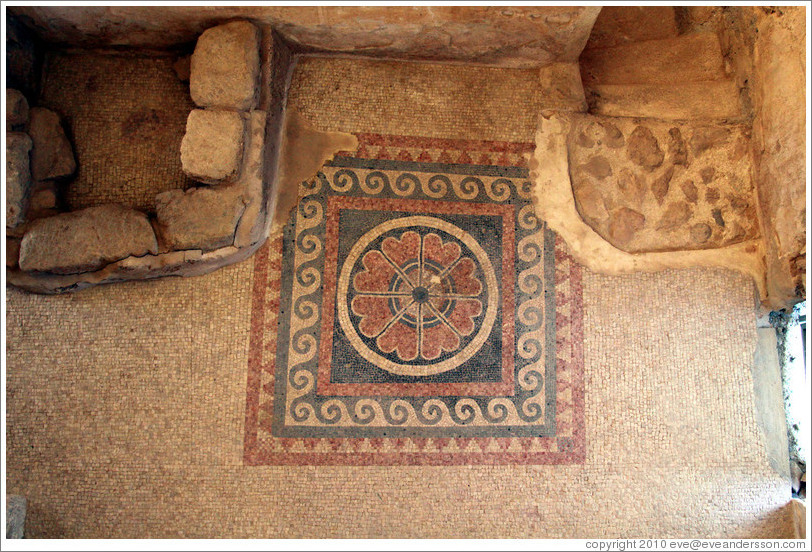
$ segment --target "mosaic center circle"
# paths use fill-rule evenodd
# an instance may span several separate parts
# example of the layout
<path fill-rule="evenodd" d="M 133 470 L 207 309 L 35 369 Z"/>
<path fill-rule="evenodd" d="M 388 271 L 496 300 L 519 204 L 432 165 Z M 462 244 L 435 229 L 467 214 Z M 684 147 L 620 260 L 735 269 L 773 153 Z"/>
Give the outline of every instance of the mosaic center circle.
<path fill-rule="evenodd" d="M 490 335 L 497 316 L 499 293 L 496 276 L 491 261 L 479 243 L 467 232 L 447 221 L 431 216 L 408 216 L 387 221 L 368 231 L 350 249 L 338 279 L 337 315 L 342 330 L 359 354 L 374 365 L 393 374 L 409 376 L 426 376 L 442 373 L 456 368 L 476 354 Z"/>

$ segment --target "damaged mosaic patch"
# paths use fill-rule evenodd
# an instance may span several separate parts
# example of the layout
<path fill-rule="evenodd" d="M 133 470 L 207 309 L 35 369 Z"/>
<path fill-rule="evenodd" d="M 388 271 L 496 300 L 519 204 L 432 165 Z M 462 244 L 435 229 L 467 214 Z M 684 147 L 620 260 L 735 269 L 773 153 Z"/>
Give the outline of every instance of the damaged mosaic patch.
<path fill-rule="evenodd" d="M 245 462 L 250 465 L 297 464 L 497 464 L 582 463 L 584 458 L 581 272 L 563 245 L 534 213 L 524 156 L 533 144 L 429 139 L 361 134 L 357 153 L 338 156 L 300 188 L 300 200 L 282 236 L 266 245 L 256 257 L 245 439 Z"/>

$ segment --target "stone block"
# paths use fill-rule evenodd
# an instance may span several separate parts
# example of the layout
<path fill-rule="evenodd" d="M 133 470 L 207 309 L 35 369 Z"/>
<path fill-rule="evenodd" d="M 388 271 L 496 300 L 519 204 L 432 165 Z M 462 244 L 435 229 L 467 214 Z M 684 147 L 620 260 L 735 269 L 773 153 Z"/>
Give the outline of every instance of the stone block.
<path fill-rule="evenodd" d="M 808 145 L 809 121 L 805 116 L 809 76 L 806 71 L 806 14 L 809 8 L 795 6 L 759 13 L 753 56 L 753 72 L 749 79 L 755 117 L 753 121 L 753 145 L 756 186 L 763 217 L 770 306 L 775 309 L 785 308 L 806 297 L 806 274 L 805 251 L 808 238 L 806 228 L 808 197 L 806 184 L 809 178 L 806 165 L 806 153 Z"/>
<path fill-rule="evenodd" d="M 539 69 L 539 74 L 542 102 L 544 108 L 584 112 L 587 106 L 580 75 L 578 63 L 555 63 Z"/>
<path fill-rule="evenodd" d="M 52 181 L 43 181 L 35 184 L 32 188 L 29 204 L 29 210 L 33 212 L 50 209 L 57 209 L 59 201 L 59 191 L 57 185 Z"/>
<path fill-rule="evenodd" d="M 72 175 L 76 169 L 76 164 L 71 144 L 64 131 L 58 114 L 48 109 L 38 107 L 30 108 L 29 134 L 33 142 L 33 147 L 31 155 L 31 172 L 34 180 L 42 180 L 66 177 Z"/>
<path fill-rule="evenodd" d="M 191 177 L 202 182 L 212 184 L 232 180 L 238 176 L 242 159 L 245 124 L 242 116 L 239 112 L 213 109 L 191 111 L 187 120 L 186 131 L 181 144 L 181 161 L 184 172 Z"/>
<path fill-rule="evenodd" d="M 740 91 L 734 79 L 700 82 L 687 82 L 673 85 L 653 84 L 599 84 L 587 88 L 587 100 L 592 114 L 617 117 L 647 117 L 670 120 L 683 120 L 734 119 L 741 118 L 743 114 L 740 101 Z"/>
<path fill-rule="evenodd" d="M 28 121 L 29 115 L 29 105 L 24 95 L 16 89 L 6 88 L 6 131 L 23 130 Z"/>
<path fill-rule="evenodd" d="M 24 529 L 26 513 L 27 501 L 24 496 L 14 495 L 7 495 L 6 500 L 6 539 L 20 539 L 24 538 Z"/>
<path fill-rule="evenodd" d="M 207 251 L 233 245 L 236 228 L 244 211 L 246 203 L 241 190 L 237 187 L 199 187 L 185 191 L 178 189 L 161 193 L 156 196 L 157 225 L 161 238 L 163 247 L 168 250 L 198 249 Z"/>
<path fill-rule="evenodd" d="M 603 6 L 593 26 L 585 49 L 606 48 L 629 43 L 642 42 L 678 36 L 679 32 L 674 7 L 670 6 Z"/>
<path fill-rule="evenodd" d="M 110 263 L 132 256 L 141 256 L 149 253 L 156 254 L 158 249 L 156 237 L 147 216 L 143 213 L 115 204 L 107 204 L 37 220 L 32 223 L 21 242 L 19 265 L 22 270 L 49 272 L 57 274 L 72 274 L 96 270 Z"/>
<path fill-rule="evenodd" d="M 217 107 L 241 110 L 256 108 L 260 70 L 260 32 L 254 25 L 245 21 L 235 21 L 206 30 L 199 38 L 191 58 L 190 75 L 190 91 L 193 101 L 200 107 Z"/>
<path fill-rule="evenodd" d="M 718 37 L 715 33 L 705 32 L 664 39 L 633 43 L 617 47 L 585 50 L 580 59 L 584 86 L 598 84 L 662 84 L 671 85 L 689 82 L 699 82 L 721 80 L 727 78 L 724 61 Z"/>
<path fill-rule="evenodd" d="M 24 222 L 27 209 L 31 182 L 29 152 L 32 147 L 32 139 L 25 133 L 7 132 L 6 155 L 6 212 L 7 220 L 6 224 L 8 228 L 13 228 Z"/>

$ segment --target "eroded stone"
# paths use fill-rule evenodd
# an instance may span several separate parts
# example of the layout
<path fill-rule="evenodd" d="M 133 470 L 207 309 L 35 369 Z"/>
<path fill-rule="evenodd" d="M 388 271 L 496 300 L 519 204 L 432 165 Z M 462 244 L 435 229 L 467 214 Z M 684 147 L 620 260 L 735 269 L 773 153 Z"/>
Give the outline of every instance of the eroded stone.
<path fill-rule="evenodd" d="M 60 121 L 59 115 L 48 109 L 36 107 L 30 109 L 29 134 L 33 142 L 31 157 L 31 169 L 32 177 L 36 180 L 44 180 L 71 176 L 76 171 L 76 165 L 71 144 L 67 137 Z"/>
<path fill-rule="evenodd" d="M 246 205 L 241 190 L 235 187 L 199 187 L 185 191 L 178 189 L 161 193 L 156 196 L 157 225 L 163 249 L 172 250 L 200 249 L 206 251 L 233 245 L 235 231 Z"/>
<path fill-rule="evenodd" d="M 669 130 L 669 138 L 667 146 L 667 151 L 672 163 L 676 165 L 686 165 L 688 157 L 686 144 L 683 139 L 679 128 L 674 127 Z"/>
<path fill-rule="evenodd" d="M 51 181 L 39 182 L 32 188 L 29 206 L 31 211 L 37 211 L 49 209 L 56 209 L 58 205 L 58 190 L 55 183 Z"/>
<path fill-rule="evenodd" d="M 698 223 L 691 226 L 690 233 L 691 239 L 695 244 L 700 245 L 706 243 L 710 239 L 712 232 L 711 228 L 708 224 L 704 223 Z"/>
<path fill-rule="evenodd" d="M 29 106 L 25 97 L 20 91 L 10 88 L 6 88 L 6 131 L 23 130 L 29 119 Z"/>
<path fill-rule="evenodd" d="M 703 183 L 707 184 L 713 181 L 715 174 L 715 169 L 712 167 L 706 167 L 701 169 L 699 173 Z"/>
<path fill-rule="evenodd" d="M 22 270 L 50 272 L 57 274 L 72 274 L 96 270 L 112 262 L 131 256 L 140 256 L 150 253 L 157 253 L 157 241 L 151 225 L 145 214 L 117 204 L 107 204 L 41 219 L 33 222 L 21 241 L 19 265 Z"/>
<path fill-rule="evenodd" d="M 613 239 L 620 243 L 627 243 L 633 238 L 635 233 L 644 227 L 646 219 L 644 215 L 629 208 L 623 207 L 612 213 L 609 224 L 609 232 Z"/>
<path fill-rule="evenodd" d="M 691 203 L 697 203 L 698 199 L 698 190 L 696 186 L 693 181 L 689 180 L 681 183 L 680 186 L 686 199 Z"/>
<path fill-rule="evenodd" d="M 649 128 L 641 126 L 637 126 L 631 134 L 627 143 L 627 153 L 630 159 L 637 165 L 649 169 L 653 169 L 660 166 L 664 159 L 664 154 L 659 145 L 658 141 Z"/>
<path fill-rule="evenodd" d="M 724 228 L 725 226 L 725 221 L 722 215 L 722 211 L 719 209 L 713 209 L 711 212 L 713 218 L 717 226 Z"/>
<path fill-rule="evenodd" d="M 181 143 L 181 161 L 184 172 L 191 177 L 205 183 L 216 183 L 232 180 L 237 176 L 242 159 L 245 125 L 242 115 L 238 112 L 215 109 L 192 110 L 187 118 L 186 132 Z"/>
<path fill-rule="evenodd" d="M 675 167 L 671 166 L 664 172 L 653 180 L 651 186 L 652 192 L 658 203 L 662 204 L 670 188 L 670 182 L 673 177 Z"/>
<path fill-rule="evenodd" d="M 30 171 L 29 152 L 32 147 L 32 142 L 29 136 L 23 133 L 6 132 L 6 215 L 7 219 L 6 224 L 8 228 L 13 228 L 24 222 L 29 199 L 31 179 Z"/>
<path fill-rule="evenodd" d="M 691 137 L 690 142 L 691 149 L 694 156 L 699 156 L 706 151 L 714 147 L 722 146 L 727 144 L 730 133 L 728 129 L 721 127 L 700 127 L 695 129 Z"/>
<path fill-rule="evenodd" d="M 599 180 L 603 180 L 612 175 L 612 168 L 608 161 L 602 157 L 597 156 L 592 158 L 585 164 L 580 166 L 580 169 L 589 175 Z"/>
<path fill-rule="evenodd" d="M 608 218 L 608 212 L 602 195 L 594 187 L 586 186 L 584 190 L 579 190 L 577 206 L 581 215 L 590 220 L 604 220 Z"/>
<path fill-rule="evenodd" d="M 611 148 L 622 148 L 625 144 L 625 139 L 622 133 L 618 127 L 611 123 L 606 122 L 602 125 L 605 132 L 605 144 Z"/>
<path fill-rule="evenodd" d="M 709 144 L 698 159 L 684 136 L 713 136 L 707 124 L 677 123 L 663 121 L 598 117 L 592 115 L 568 114 L 573 123 L 569 128 L 567 143 L 571 185 L 578 213 L 601 236 L 617 248 L 633 253 L 722 247 L 758 237 L 760 227 L 756 211 L 748 156 L 742 156 L 734 163 L 729 160 L 730 151 L 745 139 L 749 130 L 743 125 L 726 125 L 721 127 L 726 138 L 720 144 Z M 617 220 L 612 221 L 608 213 L 615 213 L 624 206 L 646 217 L 642 227 L 630 230 Z M 627 149 L 615 149 L 607 145 L 607 131 L 613 127 L 626 138 Z M 718 225 L 710 212 L 718 208 L 726 226 Z M 734 233 L 730 231 L 733 222 L 738 222 L 744 233 Z M 707 225 L 712 231 L 707 238 L 701 235 L 706 233 L 701 224 Z M 634 160 L 629 152 L 630 147 L 638 154 Z M 653 167 L 661 159 L 661 165 Z"/>
<path fill-rule="evenodd" d="M 686 203 L 681 201 L 670 203 L 659 222 L 657 228 L 659 230 L 672 230 L 686 223 L 692 217 L 692 208 Z"/>
<path fill-rule="evenodd" d="M 648 187 L 644 177 L 627 168 L 623 168 L 619 172 L 617 180 L 617 186 L 619 191 L 628 202 L 632 206 L 640 209 L 645 199 Z"/>
<path fill-rule="evenodd" d="M 259 30 L 251 23 L 244 21 L 235 21 L 206 30 L 199 38 L 190 63 L 190 91 L 192 99 L 198 106 L 228 108 L 240 110 L 248 110 L 256 107 L 260 69 L 260 60 L 259 56 L 260 38 Z"/>

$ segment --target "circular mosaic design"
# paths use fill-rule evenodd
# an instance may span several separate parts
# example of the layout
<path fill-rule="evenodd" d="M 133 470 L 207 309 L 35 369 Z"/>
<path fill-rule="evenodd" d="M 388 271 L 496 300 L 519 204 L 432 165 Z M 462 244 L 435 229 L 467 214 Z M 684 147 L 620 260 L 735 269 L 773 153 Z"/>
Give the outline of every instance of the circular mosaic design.
<path fill-rule="evenodd" d="M 362 236 L 349 252 L 338 279 L 338 319 L 344 333 L 361 356 L 378 367 L 398 375 L 415 376 L 434 375 L 454 369 L 472 357 L 482 346 L 490 334 L 497 316 L 498 298 L 497 278 L 488 255 L 471 235 L 449 222 L 429 216 L 410 216 L 391 220 L 377 226 Z"/>

